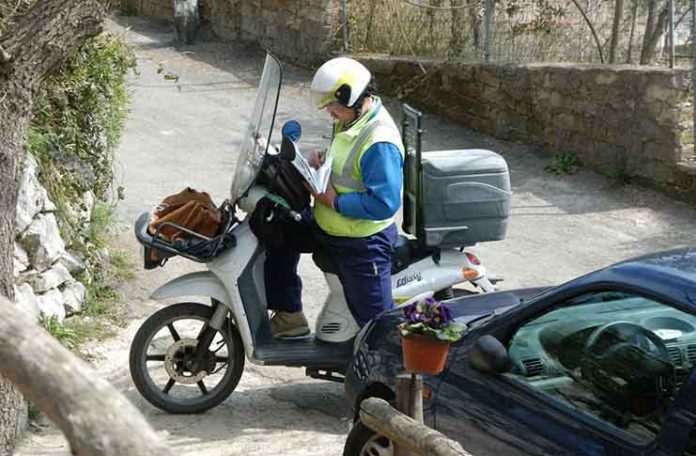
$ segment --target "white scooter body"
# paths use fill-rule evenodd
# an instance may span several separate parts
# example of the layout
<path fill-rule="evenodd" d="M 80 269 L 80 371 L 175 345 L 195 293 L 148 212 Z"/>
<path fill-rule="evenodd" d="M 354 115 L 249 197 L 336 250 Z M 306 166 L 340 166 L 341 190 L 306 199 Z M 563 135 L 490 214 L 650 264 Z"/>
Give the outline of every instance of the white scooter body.
<path fill-rule="evenodd" d="M 207 264 L 209 272 L 197 272 L 177 278 L 163 285 L 152 294 L 153 299 L 171 298 L 198 295 L 218 301 L 229 309 L 242 338 L 247 358 L 258 365 L 265 363 L 255 355 L 256 332 L 260 323 L 256 321 L 250 326 L 249 314 L 254 312 L 251 306 L 266 312 L 266 301 L 263 268 L 266 255 L 246 221 L 236 226 L 231 233 L 236 238 L 236 246 L 222 253 Z M 430 296 L 439 291 L 464 282 L 463 270 L 477 271 L 476 278 L 472 283 L 485 291 L 493 291 L 494 287 L 486 276 L 485 268 L 472 262 L 466 252 L 455 250 L 447 250 L 440 253 L 438 262 L 430 255 L 410 265 L 392 276 L 392 288 L 395 302 L 403 304 L 415 297 Z M 329 288 L 329 294 L 316 321 L 315 337 L 320 341 L 331 343 L 341 343 L 351 340 L 360 329 L 348 307 L 338 275 L 324 272 Z M 245 271 L 252 277 L 254 290 L 260 302 L 245 305 L 239 282 Z M 257 201 L 267 193 L 261 186 L 250 189 L 247 197 L 240 201 L 239 207 L 250 214 Z"/>

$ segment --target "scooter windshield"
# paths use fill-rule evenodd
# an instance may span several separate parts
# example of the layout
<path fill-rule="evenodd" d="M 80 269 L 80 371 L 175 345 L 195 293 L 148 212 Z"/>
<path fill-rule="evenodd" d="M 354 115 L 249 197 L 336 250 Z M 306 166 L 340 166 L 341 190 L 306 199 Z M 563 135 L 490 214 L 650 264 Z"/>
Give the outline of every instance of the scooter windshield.
<path fill-rule="evenodd" d="M 267 152 L 270 144 L 282 78 L 282 70 L 280 62 L 272 54 L 267 54 L 264 67 L 258 89 L 255 105 L 246 130 L 243 134 L 231 189 L 231 201 L 235 202 L 245 194 L 253 184 L 260 170 L 263 158 Z"/>

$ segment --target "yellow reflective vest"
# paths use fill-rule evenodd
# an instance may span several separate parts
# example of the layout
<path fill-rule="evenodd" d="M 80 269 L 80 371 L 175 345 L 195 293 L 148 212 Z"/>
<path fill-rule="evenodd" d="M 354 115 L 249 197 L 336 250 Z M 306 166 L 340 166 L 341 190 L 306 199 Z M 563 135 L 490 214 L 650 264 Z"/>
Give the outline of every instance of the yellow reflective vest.
<path fill-rule="evenodd" d="M 328 153 L 332 158 L 331 183 L 338 194 L 353 192 L 365 192 L 365 187 L 363 183 L 360 162 L 363 155 L 373 144 L 380 142 L 388 142 L 397 146 L 403 157 L 404 149 L 399 131 L 397 127 L 378 97 L 373 97 L 375 101 L 371 109 L 365 113 L 352 125 L 344 130 L 342 124 L 335 124 L 333 139 Z M 313 212 L 315 219 L 320 227 L 329 234 L 334 236 L 358 238 L 370 236 L 384 229 L 393 222 L 393 218 L 379 221 L 353 218 L 346 217 L 336 212 L 334 208 L 321 204 L 315 204 Z"/>

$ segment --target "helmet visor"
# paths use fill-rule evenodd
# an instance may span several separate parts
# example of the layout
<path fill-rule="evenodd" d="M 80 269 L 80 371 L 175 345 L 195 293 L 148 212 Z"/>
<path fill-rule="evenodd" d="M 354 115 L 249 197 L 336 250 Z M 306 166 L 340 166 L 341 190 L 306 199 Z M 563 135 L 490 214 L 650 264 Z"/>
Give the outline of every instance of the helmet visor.
<path fill-rule="evenodd" d="M 311 90 L 311 101 L 314 106 L 319 110 L 323 109 L 328 105 L 333 102 L 337 101 L 335 97 L 333 92 L 322 92 Z"/>

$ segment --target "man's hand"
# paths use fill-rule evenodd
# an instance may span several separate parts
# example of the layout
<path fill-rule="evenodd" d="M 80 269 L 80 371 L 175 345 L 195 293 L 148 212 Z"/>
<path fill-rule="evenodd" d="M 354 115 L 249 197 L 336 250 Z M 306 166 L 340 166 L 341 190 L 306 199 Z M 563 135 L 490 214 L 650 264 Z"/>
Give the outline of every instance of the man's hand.
<path fill-rule="evenodd" d="M 333 187 L 330 184 L 324 193 L 317 193 L 312 190 L 308 185 L 305 185 L 308 190 L 314 198 L 315 202 L 325 205 L 333 209 L 335 200 L 337 198 L 337 194 Z"/>
<path fill-rule="evenodd" d="M 325 158 L 325 153 L 321 150 L 315 149 L 310 151 L 307 157 L 307 161 L 309 165 L 315 169 L 317 169 L 323 165 Z"/>

